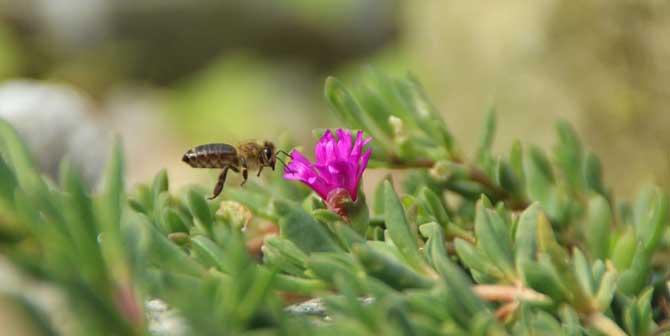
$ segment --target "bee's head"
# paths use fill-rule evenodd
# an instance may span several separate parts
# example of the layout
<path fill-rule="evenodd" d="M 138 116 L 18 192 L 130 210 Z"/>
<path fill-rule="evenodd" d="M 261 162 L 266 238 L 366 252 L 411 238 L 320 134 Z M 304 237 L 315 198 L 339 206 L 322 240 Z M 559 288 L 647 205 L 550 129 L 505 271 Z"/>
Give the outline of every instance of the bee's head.
<path fill-rule="evenodd" d="M 276 162 L 276 157 L 275 148 L 273 143 L 265 140 L 263 147 L 261 151 L 259 160 L 262 166 L 266 166 L 271 167 L 274 171 Z"/>

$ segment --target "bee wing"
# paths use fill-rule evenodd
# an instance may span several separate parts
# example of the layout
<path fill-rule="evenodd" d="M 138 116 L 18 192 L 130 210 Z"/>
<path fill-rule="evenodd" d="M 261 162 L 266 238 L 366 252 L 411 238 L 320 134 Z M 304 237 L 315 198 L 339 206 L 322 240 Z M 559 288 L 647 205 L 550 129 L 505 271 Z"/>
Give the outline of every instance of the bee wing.
<path fill-rule="evenodd" d="M 233 155 L 233 156 L 237 155 L 237 151 L 235 147 L 231 145 L 223 143 L 211 143 L 207 144 L 201 145 L 194 147 L 191 151 L 200 156 L 208 156 L 215 155 L 222 156 Z"/>

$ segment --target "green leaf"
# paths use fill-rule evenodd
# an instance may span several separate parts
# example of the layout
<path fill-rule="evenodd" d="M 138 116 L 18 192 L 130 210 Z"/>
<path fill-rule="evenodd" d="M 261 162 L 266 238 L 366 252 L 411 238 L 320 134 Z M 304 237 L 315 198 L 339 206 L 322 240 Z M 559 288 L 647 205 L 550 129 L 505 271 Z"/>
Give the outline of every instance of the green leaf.
<path fill-rule="evenodd" d="M 366 244 L 357 244 L 352 247 L 352 252 L 368 274 L 382 281 L 392 287 L 399 290 L 409 288 L 429 288 L 433 285 L 432 281 L 408 267 L 399 261 L 391 258 Z"/>
<path fill-rule="evenodd" d="M 575 311 L 568 305 L 562 305 L 559 310 L 559 315 L 562 322 L 563 335 L 568 336 L 581 336 L 583 327 L 581 325 L 579 321 L 579 317 Z"/>
<path fill-rule="evenodd" d="M 410 74 L 406 78 L 394 81 L 395 95 L 399 97 L 405 108 L 400 110 L 408 110 L 411 119 L 421 128 L 427 137 L 423 141 L 428 141 L 446 149 L 446 153 L 451 160 L 458 156 L 457 149 L 453 137 L 450 133 L 446 124 L 440 113 L 429 100 L 422 85 Z M 398 114 L 396 111 L 395 115 L 404 115 L 405 113 Z"/>
<path fill-rule="evenodd" d="M 653 296 L 653 288 L 650 287 L 645 289 L 642 293 L 625 307 L 623 319 L 624 321 L 624 326 L 630 335 L 650 335 L 650 329 L 654 326 L 654 322 L 652 312 L 651 300 Z"/>
<path fill-rule="evenodd" d="M 124 190 L 125 177 L 124 170 L 124 159 L 122 145 L 117 139 L 112 148 L 103 179 L 103 200 L 101 210 L 102 215 L 99 219 L 102 224 L 102 230 L 110 234 L 115 234 L 115 240 L 120 244 L 119 231 L 123 201 L 125 197 Z"/>
<path fill-rule="evenodd" d="M 384 101 L 372 90 L 366 86 L 359 86 L 356 91 L 358 100 L 363 109 L 373 122 L 378 130 L 384 134 L 386 138 L 390 138 L 392 136 L 393 132 L 392 128 L 388 121 L 391 112 L 386 107 Z"/>
<path fill-rule="evenodd" d="M 503 221 L 496 212 L 485 208 L 485 198 L 481 199 L 477 206 L 475 221 L 475 231 L 478 248 L 485 252 L 489 259 L 494 264 L 511 280 L 515 278 L 513 251 L 509 232 Z"/>
<path fill-rule="evenodd" d="M 480 184 L 480 183 L 468 180 L 448 180 L 446 187 L 447 189 L 461 195 L 465 198 L 471 200 L 475 200 L 479 198 L 483 194 L 490 192 Z"/>
<path fill-rule="evenodd" d="M 559 142 L 555 148 L 555 152 L 556 160 L 570 189 L 575 192 L 582 190 L 583 184 L 582 162 L 583 154 L 583 148 L 575 132 L 568 122 L 562 121 L 557 124 L 557 130 Z"/>
<path fill-rule="evenodd" d="M 79 255 L 79 261 L 83 271 L 83 276 L 92 284 L 98 284 L 104 287 L 107 283 L 107 272 L 98 243 L 98 229 L 92 202 L 87 193 L 86 188 L 77 169 L 64 160 L 60 168 L 61 176 L 61 181 L 65 194 L 62 201 L 62 208 L 70 238 L 72 239 L 71 243 Z M 104 240 L 108 239 L 103 235 Z"/>
<path fill-rule="evenodd" d="M 214 237 L 213 229 L 214 221 L 214 216 L 208 204 L 203 195 L 195 190 L 191 189 L 187 193 L 189 207 L 193 216 L 196 220 L 196 225 L 200 227 L 204 234 L 206 234 L 211 237 Z"/>
<path fill-rule="evenodd" d="M 647 287 L 639 296 L 624 300 L 624 310 L 622 315 L 623 325 L 630 335 L 662 335 L 663 326 L 657 327 L 653 319 L 651 301 L 654 291 L 652 287 Z M 651 328 L 659 328 L 655 331 L 651 332 Z"/>
<path fill-rule="evenodd" d="M 586 243 L 593 258 L 601 259 L 605 259 L 609 256 L 610 236 L 612 221 L 612 215 L 608 201 L 602 196 L 597 194 L 589 199 L 587 216 L 585 225 L 583 226 Z"/>
<path fill-rule="evenodd" d="M 542 311 L 532 312 L 528 304 L 523 304 L 520 308 L 520 317 L 519 321 L 515 326 L 513 330 L 514 335 L 532 336 L 533 335 L 557 335 L 561 334 L 561 327 L 554 317 L 547 313 Z"/>
<path fill-rule="evenodd" d="M 250 181 L 246 184 L 245 188 L 225 188 L 223 193 L 227 196 L 251 209 L 253 213 L 259 216 L 273 221 L 277 221 L 276 213 L 273 212 L 271 199 L 271 195 L 263 190 L 260 186 Z"/>
<path fill-rule="evenodd" d="M 521 182 L 523 185 L 525 175 L 524 170 L 523 149 L 520 140 L 515 140 L 510 150 L 509 156 L 509 160 L 510 166 L 516 176 L 518 176 L 521 178 Z"/>
<path fill-rule="evenodd" d="M 41 190 L 45 188 L 41 179 L 40 174 L 34 163 L 32 156 L 30 152 L 13 127 L 6 121 L 0 118 L 0 143 L 4 159 L 9 162 L 13 169 L 17 179 L 22 188 L 26 190 L 32 190 L 37 189 Z"/>
<path fill-rule="evenodd" d="M 214 267 L 226 273 L 231 273 L 231 271 L 224 262 L 225 258 L 224 253 L 212 240 L 204 236 L 199 235 L 191 238 L 191 244 L 193 255 L 196 259 L 200 260 L 202 264 L 207 267 Z"/>
<path fill-rule="evenodd" d="M 423 205 L 427 208 L 441 226 L 447 231 L 449 231 L 449 225 L 450 219 L 448 214 L 440 198 L 434 191 L 429 188 L 424 186 L 419 191 L 418 198 Z"/>
<path fill-rule="evenodd" d="M 0 200 L 4 207 L 10 207 L 13 201 L 14 197 L 14 191 L 17 186 L 17 181 L 15 176 L 0 155 Z"/>
<path fill-rule="evenodd" d="M 419 228 L 421 234 L 428 239 L 426 243 L 424 248 L 424 252 L 428 261 L 434 266 L 435 265 L 432 259 L 433 255 L 437 254 L 447 258 L 447 252 L 445 246 L 445 240 L 444 233 L 442 227 L 438 224 L 434 222 L 430 222 L 422 225 Z"/>
<path fill-rule="evenodd" d="M 244 325 L 250 322 L 267 301 L 267 298 L 271 292 L 275 276 L 275 272 L 254 272 L 250 280 L 251 281 L 250 285 L 238 304 L 235 308 L 235 314 L 240 324 Z"/>
<path fill-rule="evenodd" d="M 528 260 L 521 264 L 521 268 L 524 275 L 524 281 L 529 287 L 539 292 L 547 295 L 557 302 L 562 302 L 566 300 L 570 297 L 568 290 L 561 282 L 561 281 L 552 270 L 543 264 Z"/>
<path fill-rule="evenodd" d="M 528 155 L 529 160 L 525 161 L 531 165 L 529 166 L 524 166 L 526 172 L 529 167 L 535 168 L 536 172 L 544 178 L 549 184 L 555 182 L 553 173 L 550 162 L 543 151 L 539 147 L 531 146 L 529 150 Z"/>
<path fill-rule="evenodd" d="M 350 224 L 347 224 L 341 216 L 330 210 L 322 209 L 319 209 L 312 211 L 312 216 L 326 227 L 333 233 L 339 244 L 341 246 L 348 250 L 351 248 L 351 245 L 357 242 L 364 242 L 365 240 L 363 237 L 351 228 Z"/>
<path fill-rule="evenodd" d="M 462 327 L 468 328 L 470 320 L 478 313 L 485 311 L 486 306 L 474 293 L 471 289 L 471 283 L 459 268 L 455 265 L 444 255 L 437 253 L 433 253 L 431 258 L 441 276 L 444 280 L 447 290 L 448 295 L 451 299 L 449 300 L 448 309 L 453 317 L 460 323 Z"/>
<path fill-rule="evenodd" d="M 526 209 L 521 214 L 516 232 L 515 243 L 515 260 L 517 272 L 523 275 L 521 265 L 527 261 L 534 260 L 537 248 L 537 243 L 536 239 L 537 235 L 537 222 L 541 213 L 540 207 L 538 203 L 533 203 Z"/>
<path fill-rule="evenodd" d="M 591 269 L 591 268 L 583 254 L 578 248 L 574 248 L 573 253 L 573 261 L 575 273 L 583 290 L 585 291 L 587 295 L 592 296 L 595 292 L 596 288 L 594 287 L 596 286 Z"/>
<path fill-rule="evenodd" d="M 561 192 L 555 184 L 555 180 L 548 160 L 542 151 L 536 147 L 531 147 L 526 160 L 524 160 L 524 171 L 526 175 L 526 186 L 528 195 L 530 200 L 539 202 L 552 220 L 558 223 L 564 223 L 570 214 L 567 207 L 568 198 L 567 194 Z"/>
<path fill-rule="evenodd" d="M 385 222 L 387 227 L 387 231 L 394 243 L 398 248 L 401 253 L 412 267 L 418 271 L 424 274 L 429 270 L 418 249 L 416 237 L 410 229 L 403 207 L 398 197 L 389 181 L 385 181 Z"/>
<path fill-rule="evenodd" d="M 366 198 L 362 190 L 359 190 L 357 198 L 355 202 L 348 202 L 344 204 L 345 210 L 351 224 L 351 228 L 356 232 L 361 235 L 365 235 L 367 231 L 370 217 L 369 210 L 367 205 Z"/>
<path fill-rule="evenodd" d="M 587 188 L 606 197 L 609 196 L 602 180 L 602 169 L 600 161 L 596 155 L 588 151 L 584 160 L 584 178 Z"/>
<path fill-rule="evenodd" d="M 550 223 L 544 216 L 540 216 L 537 225 L 537 232 L 538 250 L 547 255 L 561 281 L 569 291 L 571 295 L 570 303 L 574 306 L 577 311 L 583 311 L 591 308 L 591 301 L 583 288 L 579 285 L 579 281 L 577 275 L 572 267 L 570 267 L 569 257 L 563 248 L 558 243 L 555 239 L 553 230 Z"/>
<path fill-rule="evenodd" d="M 519 197 L 519 196 L 523 195 L 523 185 L 520 180 L 520 179 L 514 172 L 511 166 L 501 158 L 499 158 L 496 163 L 496 170 L 495 175 L 496 183 L 511 194 Z"/>
<path fill-rule="evenodd" d="M 320 223 L 298 206 L 283 200 L 274 200 L 272 204 L 279 219 L 280 235 L 285 238 L 291 241 L 303 251 L 307 253 L 315 252 L 342 251 L 330 234 Z"/>
<path fill-rule="evenodd" d="M 648 219 L 642 225 L 645 229 L 639 231 L 639 237 L 644 240 L 644 249 L 650 253 L 655 250 L 663 236 L 663 234 L 667 226 L 668 220 L 668 199 L 667 195 L 658 189 L 656 188 L 654 202 L 650 211 Z"/>
<path fill-rule="evenodd" d="M 618 238 L 614 245 L 612 250 L 611 259 L 613 263 L 617 270 L 621 271 L 626 269 L 629 267 L 636 252 L 637 241 L 635 233 L 633 227 L 627 227 L 626 231 L 618 235 Z"/>
<path fill-rule="evenodd" d="M 632 296 L 638 294 L 644 287 L 647 284 L 651 269 L 651 260 L 653 251 L 645 250 L 640 242 L 637 247 L 630 267 L 621 273 L 618 285 L 618 289 L 625 294 Z"/>
<path fill-rule="evenodd" d="M 149 215 L 153 209 L 153 196 L 150 191 L 147 185 L 141 184 L 136 187 L 134 191 L 131 199 L 129 199 L 129 204 L 135 211 Z"/>
<path fill-rule="evenodd" d="M 461 239 L 456 238 L 454 242 L 456 252 L 461 260 L 467 267 L 504 281 L 504 275 L 493 262 L 490 261 L 487 255 L 486 255 L 469 243 Z"/>
<path fill-rule="evenodd" d="M 652 186 L 645 186 L 637 195 L 633 208 L 633 222 L 638 239 L 645 241 L 649 238 L 652 228 L 647 225 L 647 223 L 651 215 L 652 210 L 655 205 L 655 199 L 657 196 L 658 191 L 656 187 Z"/>
<path fill-rule="evenodd" d="M 391 181 L 391 176 L 387 174 L 383 179 L 379 181 L 379 182 L 375 188 L 374 195 L 372 211 L 374 215 L 383 216 L 385 212 L 384 210 L 385 196 L 385 181 Z"/>
<path fill-rule="evenodd" d="M 313 279 L 309 279 L 283 274 L 275 274 L 274 284 L 276 289 L 294 294 L 312 296 L 320 293 L 328 289 L 328 285 L 324 281 Z"/>
<path fill-rule="evenodd" d="M 165 223 L 169 233 L 180 232 L 185 232 L 183 233 L 190 232 L 187 225 L 177 211 L 171 208 L 164 208 L 161 217 L 161 222 Z"/>
<path fill-rule="evenodd" d="M 485 118 L 482 132 L 477 150 L 475 157 L 477 162 L 480 166 L 485 165 L 493 161 L 491 150 L 493 143 L 496 127 L 495 108 L 490 108 Z"/>
<path fill-rule="evenodd" d="M 263 249 L 263 257 L 265 264 L 271 265 L 282 271 L 295 275 L 303 275 L 305 270 L 308 256 L 294 244 L 290 241 L 284 238 L 273 236 L 265 239 Z"/>
<path fill-rule="evenodd" d="M 617 275 L 615 270 L 610 269 L 603 275 L 601 280 L 597 291 L 595 294 L 595 301 L 597 302 L 598 308 L 602 311 L 606 311 L 609 307 L 613 297 L 614 293 L 617 288 Z"/>
<path fill-rule="evenodd" d="M 380 97 L 380 102 L 384 104 L 384 108 L 388 110 L 389 114 L 397 117 L 410 124 L 409 127 L 414 128 L 417 126 L 417 121 L 415 116 L 410 109 L 411 102 L 407 98 L 400 95 L 398 91 L 398 87 L 393 79 L 381 72 L 371 68 L 369 68 L 367 79 L 369 83 L 369 87 Z"/>
<path fill-rule="evenodd" d="M 152 193 L 155 200 L 160 194 L 169 190 L 169 181 L 166 169 L 161 169 L 157 175 L 154 178 L 152 185 Z"/>
<path fill-rule="evenodd" d="M 357 269 L 351 256 L 346 254 L 340 254 L 332 252 L 315 252 L 310 254 L 307 260 L 306 264 L 308 271 L 308 275 L 315 277 L 332 284 L 336 275 L 339 274 L 349 273 L 353 276 Z"/>
<path fill-rule="evenodd" d="M 139 240 L 139 244 L 140 248 L 150 263 L 165 271 L 186 274 L 198 277 L 204 273 L 205 269 L 184 253 L 180 248 L 158 232 L 149 222 L 144 215 L 136 214 L 131 222 L 132 224 L 131 228 Z"/>
<path fill-rule="evenodd" d="M 99 224 L 99 230 L 102 234 L 104 238 L 102 249 L 107 262 L 110 266 L 112 273 L 119 282 L 129 281 L 130 277 L 130 268 L 127 264 L 127 253 L 121 233 L 121 222 L 123 213 L 125 196 L 125 190 L 124 159 L 121 141 L 117 139 L 112 148 L 111 154 L 108 160 L 107 167 L 103 179 L 103 187 L 102 196 L 99 203 L 99 210 L 96 214 L 96 219 Z"/>
<path fill-rule="evenodd" d="M 327 77 L 325 84 L 325 97 L 331 107 L 331 109 L 348 127 L 355 129 L 365 129 L 363 120 L 362 119 L 362 111 L 359 105 L 351 94 L 339 80 L 333 77 Z"/>

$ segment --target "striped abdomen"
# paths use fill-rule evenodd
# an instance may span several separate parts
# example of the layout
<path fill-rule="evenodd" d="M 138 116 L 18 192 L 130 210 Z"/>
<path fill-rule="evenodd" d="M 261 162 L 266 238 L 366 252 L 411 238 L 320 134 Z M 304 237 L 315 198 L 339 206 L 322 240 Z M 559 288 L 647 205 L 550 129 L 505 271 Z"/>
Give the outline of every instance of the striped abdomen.
<path fill-rule="evenodd" d="M 184 162 L 195 168 L 223 168 L 230 165 L 234 166 L 238 166 L 237 151 L 232 145 L 218 143 L 220 144 L 208 144 L 195 147 L 187 151 L 182 158 Z"/>

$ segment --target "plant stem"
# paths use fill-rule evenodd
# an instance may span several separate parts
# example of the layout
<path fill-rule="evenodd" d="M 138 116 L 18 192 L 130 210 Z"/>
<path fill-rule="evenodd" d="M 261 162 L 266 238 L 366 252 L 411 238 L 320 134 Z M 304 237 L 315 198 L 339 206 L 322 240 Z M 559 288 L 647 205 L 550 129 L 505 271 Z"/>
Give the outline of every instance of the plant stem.
<path fill-rule="evenodd" d="M 600 331 L 606 335 L 611 336 L 627 336 L 625 332 L 614 322 L 610 319 L 601 313 L 592 313 L 586 320 L 587 323 Z"/>
<path fill-rule="evenodd" d="M 496 310 L 494 314 L 498 321 L 504 322 L 518 307 L 520 302 L 516 301 L 512 301 L 505 304 Z"/>
<path fill-rule="evenodd" d="M 467 174 L 470 179 L 479 184 L 490 192 L 491 196 L 498 200 L 506 201 L 512 210 L 524 210 L 530 203 L 526 200 L 517 198 L 506 190 L 497 185 L 484 171 L 473 165 L 468 165 L 464 164 L 460 161 L 455 161 L 453 162 L 466 167 Z M 431 168 L 435 165 L 435 161 L 427 159 L 419 159 L 412 161 L 404 161 L 396 157 L 391 157 L 388 162 L 389 163 L 388 168 L 397 169 L 426 168 L 425 169 Z"/>
<path fill-rule="evenodd" d="M 486 301 L 498 301 L 509 302 L 517 300 L 531 301 L 536 302 L 548 301 L 550 299 L 545 295 L 520 285 L 473 285 L 473 290 L 477 296 Z"/>

